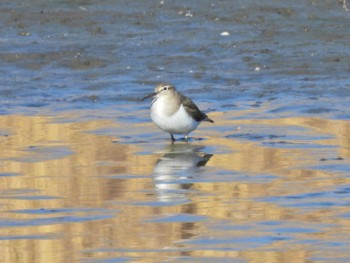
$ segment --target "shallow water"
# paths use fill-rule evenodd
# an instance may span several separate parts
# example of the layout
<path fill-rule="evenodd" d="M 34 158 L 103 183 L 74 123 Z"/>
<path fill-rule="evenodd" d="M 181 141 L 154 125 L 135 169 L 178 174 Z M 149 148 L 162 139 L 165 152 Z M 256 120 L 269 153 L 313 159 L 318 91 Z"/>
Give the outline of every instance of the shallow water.
<path fill-rule="evenodd" d="M 0 70 L 2 78 L 0 85 L 0 253 L 3 262 L 316 262 L 350 262 L 350 226 L 350 108 L 350 40 L 349 15 L 337 1 L 295 1 L 291 3 L 276 1 L 190 1 L 173 3 L 165 1 L 142 2 L 138 1 L 61 1 L 3 1 L 0 8 Z M 172 145 L 167 134 L 161 132 L 150 121 L 147 102 L 138 101 L 160 81 L 169 81 L 191 97 L 214 120 L 214 124 L 203 123 L 192 133 L 190 142 L 179 141 Z"/>
<path fill-rule="evenodd" d="M 132 124 L 106 120 L 81 120 L 80 111 L 68 116 L 57 117 L 5 115 L 0 117 L 1 127 L 8 127 L 1 140 L 3 147 L 1 154 L 0 191 L 2 216 L 0 220 L 1 234 L 1 254 L 6 256 L 6 262 L 165 262 L 192 261 L 205 262 L 219 261 L 256 262 L 344 262 L 348 261 L 350 201 L 349 156 L 349 121 L 315 118 L 298 118 L 231 120 L 237 113 L 213 113 L 217 126 L 202 125 L 190 143 L 178 142 L 173 145 L 148 122 Z"/>

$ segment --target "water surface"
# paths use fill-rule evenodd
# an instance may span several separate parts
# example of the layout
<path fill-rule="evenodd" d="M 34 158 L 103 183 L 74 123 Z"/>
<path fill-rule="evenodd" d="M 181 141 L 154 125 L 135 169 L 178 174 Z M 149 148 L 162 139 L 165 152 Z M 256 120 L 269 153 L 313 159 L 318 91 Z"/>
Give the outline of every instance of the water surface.
<path fill-rule="evenodd" d="M 166 1 L 106 1 L 99 3 L 92 1 L 3 1 L 0 10 L 0 70 L 2 77 L 0 85 L 0 252 L 3 262 L 309 262 L 349 262 L 350 183 L 349 62 L 349 14 L 335 1 L 295 1 L 291 3 L 276 1 L 190 1 L 173 3 Z M 172 145 L 167 134 L 161 132 L 150 121 L 147 102 L 138 101 L 160 81 L 169 81 L 191 97 L 216 123 L 203 123 L 191 136 L 190 142 L 179 141 Z"/>

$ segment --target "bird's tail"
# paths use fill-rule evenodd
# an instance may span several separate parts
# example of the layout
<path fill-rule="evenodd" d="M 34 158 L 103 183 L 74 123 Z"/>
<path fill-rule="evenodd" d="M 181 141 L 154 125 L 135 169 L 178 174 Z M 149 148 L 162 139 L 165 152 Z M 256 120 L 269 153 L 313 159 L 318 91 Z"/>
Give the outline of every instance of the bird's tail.
<path fill-rule="evenodd" d="M 205 116 L 207 117 L 202 120 L 204 121 L 208 121 L 206 122 L 214 123 L 214 121 L 207 116 Z"/>

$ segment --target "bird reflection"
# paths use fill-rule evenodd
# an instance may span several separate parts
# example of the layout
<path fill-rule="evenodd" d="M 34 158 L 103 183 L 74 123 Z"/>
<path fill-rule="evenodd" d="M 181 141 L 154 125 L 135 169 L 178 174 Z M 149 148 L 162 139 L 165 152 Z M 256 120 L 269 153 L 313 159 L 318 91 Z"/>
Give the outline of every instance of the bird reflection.
<path fill-rule="evenodd" d="M 200 152 L 200 147 L 188 144 L 171 144 L 167 150 L 167 153 L 160 158 L 155 165 L 153 173 L 154 183 L 157 190 L 159 201 L 167 202 L 176 201 L 180 201 L 179 197 L 183 197 L 184 191 L 186 189 L 190 189 L 193 184 L 192 180 L 199 171 L 197 167 L 205 166 L 213 155 Z"/>

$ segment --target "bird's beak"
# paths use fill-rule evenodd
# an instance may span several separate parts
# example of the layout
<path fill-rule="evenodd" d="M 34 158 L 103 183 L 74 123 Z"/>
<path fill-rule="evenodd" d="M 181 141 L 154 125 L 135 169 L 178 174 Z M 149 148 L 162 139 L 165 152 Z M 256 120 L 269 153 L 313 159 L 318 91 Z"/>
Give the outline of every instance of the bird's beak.
<path fill-rule="evenodd" d="M 142 98 L 141 101 L 143 101 L 147 99 L 156 95 L 158 93 L 155 92 L 150 94 L 149 94 Z"/>

